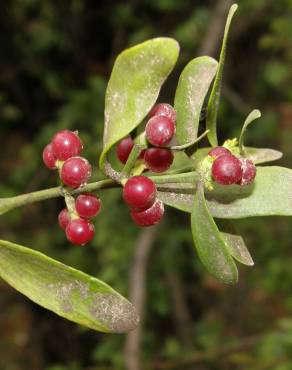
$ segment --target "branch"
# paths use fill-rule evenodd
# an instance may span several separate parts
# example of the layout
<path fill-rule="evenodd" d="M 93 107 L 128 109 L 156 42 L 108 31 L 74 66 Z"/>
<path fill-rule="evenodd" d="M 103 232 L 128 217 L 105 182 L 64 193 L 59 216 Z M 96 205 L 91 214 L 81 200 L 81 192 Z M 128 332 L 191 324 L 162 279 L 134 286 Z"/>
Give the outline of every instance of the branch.
<path fill-rule="evenodd" d="M 233 2 L 232 0 L 219 0 L 217 3 L 213 12 L 213 16 L 208 28 L 205 36 L 203 40 L 199 49 L 198 55 L 207 55 L 214 56 L 220 44 L 220 40 L 222 39 L 225 22 L 228 11 Z"/>
<path fill-rule="evenodd" d="M 136 245 L 134 258 L 130 273 L 129 299 L 135 307 L 140 318 L 140 325 L 134 330 L 127 334 L 124 352 L 126 367 L 129 370 L 141 370 L 140 361 L 140 351 L 144 317 L 146 294 L 146 274 L 148 258 L 155 239 L 157 234 L 157 226 L 154 227 L 143 229 L 138 237 Z"/>
<path fill-rule="evenodd" d="M 57 187 L 51 188 L 20 195 L 14 197 L 6 198 L 0 198 L 0 215 L 1 215 L 11 210 L 31 203 L 53 198 L 64 196 L 64 189 L 61 185 Z M 111 188 L 119 186 L 115 181 L 108 179 L 96 182 L 90 183 L 77 189 L 71 191 L 67 191 L 68 194 L 73 195 L 85 192 L 95 191 L 95 190 Z"/>
<path fill-rule="evenodd" d="M 264 338 L 266 334 L 258 334 L 245 338 L 238 342 L 227 346 L 223 346 L 204 351 L 205 352 L 198 352 L 186 358 L 180 360 L 174 361 L 157 362 L 153 368 L 158 369 L 165 369 L 184 368 L 185 366 L 211 360 L 218 357 L 227 356 L 233 353 L 244 351 L 253 346 L 257 344 Z"/>

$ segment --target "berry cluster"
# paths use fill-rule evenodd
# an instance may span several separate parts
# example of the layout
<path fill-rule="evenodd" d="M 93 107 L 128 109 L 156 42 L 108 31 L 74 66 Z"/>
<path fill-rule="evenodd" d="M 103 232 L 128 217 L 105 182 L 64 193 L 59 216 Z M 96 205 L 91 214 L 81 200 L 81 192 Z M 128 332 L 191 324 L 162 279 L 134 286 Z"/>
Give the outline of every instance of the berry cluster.
<path fill-rule="evenodd" d="M 164 206 L 162 202 L 156 198 L 157 192 L 155 183 L 150 179 L 144 176 L 132 176 L 126 183 L 123 190 L 123 197 L 125 202 L 127 203 L 131 210 L 131 216 L 133 220 L 137 225 L 142 226 L 151 226 L 157 224 L 161 219 L 164 213 Z"/>
<path fill-rule="evenodd" d="M 91 164 L 84 158 L 79 156 L 83 148 L 83 146 L 77 132 L 67 130 L 63 130 L 55 134 L 51 142 L 43 149 L 43 160 L 46 166 L 50 169 L 59 169 L 60 177 L 64 184 L 72 188 L 77 188 L 86 183 L 91 175 Z"/>
<path fill-rule="evenodd" d="M 59 213 L 58 219 L 60 227 L 65 230 L 66 236 L 69 241 L 74 244 L 80 245 L 84 245 L 92 240 L 94 236 L 94 226 L 90 220 L 98 214 L 100 210 L 101 206 L 101 202 L 99 198 L 92 194 L 88 193 L 85 193 L 78 196 L 75 201 L 75 208 L 71 215 L 67 208 L 65 208 Z"/>
<path fill-rule="evenodd" d="M 209 151 L 208 155 L 214 158 L 211 171 L 213 180 L 218 183 L 224 185 L 238 184 L 242 186 L 251 184 L 256 176 L 256 168 L 254 164 L 251 160 L 244 158 L 238 158 L 231 153 L 227 148 L 223 147 L 217 147 Z"/>
<path fill-rule="evenodd" d="M 143 159 L 146 167 L 150 170 L 157 173 L 164 172 L 169 169 L 173 161 L 173 154 L 171 150 L 165 147 L 171 142 L 175 133 L 175 125 L 176 113 L 174 109 L 170 104 L 162 103 L 154 106 L 149 114 L 149 119 L 146 125 L 145 132 L 147 140 L 153 147 L 144 150 L 140 155 L 139 159 Z M 121 162 L 125 164 L 134 145 L 133 139 L 129 136 L 119 142 L 116 150 L 117 156 Z"/>
<path fill-rule="evenodd" d="M 51 142 L 43 149 L 43 161 L 48 168 L 53 170 L 58 169 L 61 180 L 67 186 L 73 188 L 78 188 L 87 183 L 91 175 L 91 165 L 86 159 L 80 156 L 83 146 L 77 132 L 66 130 L 56 133 Z M 64 208 L 59 214 L 58 219 L 60 227 L 65 230 L 67 239 L 74 244 L 83 245 L 92 240 L 94 233 L 94 225 L 89 221 L 100 212 L 101 203 L 99 198 L 91 194 L 86 193 L 78 196 L 71 209 Z"/>

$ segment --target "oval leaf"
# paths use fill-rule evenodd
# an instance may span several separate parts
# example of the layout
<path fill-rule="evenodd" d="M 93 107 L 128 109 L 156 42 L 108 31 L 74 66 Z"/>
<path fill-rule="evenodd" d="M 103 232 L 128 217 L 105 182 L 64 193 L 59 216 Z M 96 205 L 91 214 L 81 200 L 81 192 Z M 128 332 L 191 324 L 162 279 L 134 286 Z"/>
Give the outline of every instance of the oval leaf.
<path fill-rule="evenodd" d="M 216 185 L 212 192 L 207 192 L 206 199 L 207 205 L 211 213 L 214 217 L 226 219 L 235 219 L 258 216 L 270 216 L 274 215 L 285 216 L 292 216 L 292 170 L 282 167 L 272 166 L 270 167 L 257 167 L 257 174 L 253 185 L 242 187 L 237 185 L 225 186 Z M 192 206 L 194 199 L 193 189 L 172 189 L 172 191 L 159 191 L 159 197 L 165 204 L 186 212 L 192 212 Z M 193 188 L 196 188 L 194 183 Z"/>
<path fill-rule="evenodd" d="M 243 239 L 237 232 L 232 222 L 224 220 L 220 222 L 220 226 L 221 234 L 231 255 L 239 262 L 245 265 L 249 266 L 253 266 L 254 264 L 253 260 L 247 248 Z"/>
<path fill-rule="evenodd" d="M 230 253 L 234 259 L 243 264 L 249 266 L 253 266 L 254 264 L 253 260 L 244 242 L 243 238 L 239 235 L 229 233 L 221 232 L 221 235 Z"/>
<path fill-rule="evenodd" d="M 239 139 L 239 149 L 241 154 L 245 153 L 244 152 L 244 140 L 243 142 L 245 132 L 248 126 L 251 123 L 255 120 L 261 117 L 261 113 L 259 110 L 255 109 L 247 116 L 247 117 L 243 125 Z"/>
<path fill-rule="evenodd" d="M 204 196 L 204 189 L 202 184 L 200 183 L 197 187 L 194 199 L 194 205 L 191 216 L 191 224 L 193 237 L 196 248 L 201 261 L 210 273 L 219 280 L 224 283 L 233 284 L 237 282 L 238 278 L 238 272 L 235 264 L 215 223 L 207 208 Z"/>
<path fill-rule="evenodd" d="M 245 147 L 244 150 L 244 157 L 245 157 L 251 160 L 256 164 L 271 162 L 279 159 L 283 157 L 283 153 L 277 150 L 266 148 L 261 148 Z"/>
<path fill-rule="evenodd" d="M 283 155 L 283 153 L 279 151 L 273 149 L 267 148 L 263 148 L 245 147 L 244 150 L 244 157 L 249 159 L 253 161 L 255 164 L 258 164 L 270 162 L 280 159 Z M 194 161 L 194 168 L 197 168 L 199 164 L 204 158 L 212 148 L 210 147 L 204 147 L 206 148 L 201 148 L 196 151 L 191 157 Z M 239 148 L 235 148 L 237 149 L 234 153 L 235 155 L 239 155 Z"/>
<path fill-rule="evenodd" d="M 107 87 L 105 101 L 105 120 L 103 144 L 103 151 L 100 158 L 100 166 L 103 167 L 106 154 L 114 144 L 127 135 L 140 124 L 155 102 L 158 96 L 161 86 L 175 65 L 179 51 L 179 45 L 174 39 L 168 38 L 156 38 L 145 42 L 125 50 L 118 56 L 114 65 L 110 79 Z"/>
<path fill-rule="evenodd" d="M 220 99 L 221 87 L 225 58 L 227 42 L 228 35 L 230 26 L 233 16 L 238 8 L 238 4 L 233 4 L 230 9 L 227 18 L 224 33 L 220 55 L 219 64 L 215 79 L 210 96 L 207 109 L 206 126 L 209 131 L 208 136 L 209 141 L 212 146 L 217 146 L 218 144 L 217 134 L 216 127 L 218 111 Z"/>
<path fill-rule="evenodd" d="M 206 56 L 202 56 L 194 59 L 190 62 L 187 65 L 181 73 L 176 91 L 174 105 L 176 112 L 176 138 L 179 145 L 184 145 L 195 142 L 197 138 L 198 129 L 201 111 L 204 100 L 217 69 L 218 64 L 217 61 L 210 57 Z"/>
<path fill-rule="evenodd" d="M 5 241 L 0 241 L 0 276 L 10 285 L 36 303 L 48 309 L 65 318 L 98 331 L 120 333 L 129 331 L 133 329 L 137 326 L 139 320 L 134 306 L 109 286 L 103 282 L 80 271 L 74 269 L 28 248 Z"/>

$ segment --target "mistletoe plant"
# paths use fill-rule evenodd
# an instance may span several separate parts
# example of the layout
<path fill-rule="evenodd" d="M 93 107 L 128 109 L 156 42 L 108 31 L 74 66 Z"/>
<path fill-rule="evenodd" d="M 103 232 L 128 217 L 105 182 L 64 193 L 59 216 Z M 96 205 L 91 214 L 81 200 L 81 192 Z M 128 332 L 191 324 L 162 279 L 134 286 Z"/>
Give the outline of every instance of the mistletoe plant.
<path fill-rule="evenodd" d="M 200 259 L 208 271 L 221 282 L 233 284 L 237 282 L 238 276 L 235 260 L 250 267 L 254 263 L 242 239 L 234 230 L 228 220 L 249 217 L 275 215 L 292 216 L 292 173 L 290 169 L 274 166 L 257 166 L 263 163 L 278 159 L 283 155 L 277 150 L 247 147 L 244 142 L 244 136 L 249 124 L 261 116 L 259 110 L 253 110 L 246 119 L 238 139 L 228 139 L 219 147 L 216 128 L 222 76 L 228 32 L 232 18 L 237 8 L 235 3 L 230 9 L 227 19 L 219 62 L 208 56 L 197 57 L 189 62 L 181 73 L 175 94 L 173 107 L 167 103 L 156 104 L 160 89 L 176 63 L 179 52 L 179 44 L 172 38 L 152 39 L 124 51 L 116 59 L 106 92 L 103 148 L 98 165 L 107 178 L 98 182 L 88 183 L 91 173 L 91 167 L 87 160 L 81 157 L 82 143 L 77 132 L 65 131 L 58 132 L 44 150 L 42 159 L 48 168 L 57 170 L 62 181 L 62 186 L 13 197 L 0 199 L 0 214 L 30 203 L 60 196 L 65 198 L 66 208 L 59 214 L 59 223 L 71 243 L 83 245 L 90 241 L 95 233 L 91 218 L 99 214 L 101 203 L 99 198 L 91 192 L 117 187 L 122 189 L 123 198 L 129 207 L 134 223 L 143 227 L 156 224 L 162 218 L 165 204 L 191 214 L 191 227 L 195 246 Z M 63 317 L 96 330 L 107 332 L 126 332 L 136 327 L 139 319 L 133 305 L 102 281 L 65 265 L 31 249 L 5 241 L 0 241 L 0 275 L 8 283 L 35 302 Z M 207 101 L 206 131 L 198 137 L 201 112 L 211 86 L 211 91 Z M 114 168 L 110 159 L 115 154 L 123 165 L 121 172 Z M 220 232 L 213 218 L 226 219 L 225 227 Z M 197 147 L 202 138 L 208 139 L 210 147 Z"/>

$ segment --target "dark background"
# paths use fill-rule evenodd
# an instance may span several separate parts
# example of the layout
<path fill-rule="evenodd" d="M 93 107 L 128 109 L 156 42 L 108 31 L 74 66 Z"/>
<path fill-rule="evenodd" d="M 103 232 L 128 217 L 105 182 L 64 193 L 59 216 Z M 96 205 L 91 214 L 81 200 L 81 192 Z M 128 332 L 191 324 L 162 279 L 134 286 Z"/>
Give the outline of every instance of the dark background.
<path fill-rule="evenodd" d="M 129 274 L 134 264 L 134 253 L 144 253 L 139 273 L 146 271 L 146 286 L 140 284 L 139 289 L 147 293 L 144 304 L 144 325 L 132 336 L 102 334 L 79 327 L 37 306 L 0 281 L 0 370 L 120 370 L 152 369 L 241 370 L 292 370 L 292 288 L 291 219 L 275 217 L 241 220 L 236 222 L 255 260 L 255 268 L 240 267 L 240 281 L 236 287 L 222 286 L 205 272 L 194 251 L 187 215 L 168 208 L 165 219 L 159 229 L 140 230 L 131 223 L 128 211 L 121 200 L 120 190 L 101 192 L 104 210 L 96 220 L 96 236 L 91 244 L 83 248 L 69 245 L 57 224 L 57 215 L 63 204 L 61 199 L 36 203 L 1 217 L 0 228 L 1 238 L 29 246 L 102 279 L 126 296 L 132 296 Z M 227 11 L 231 4 L 230 0 L 208 1 L 175 0 L 89 1 L 7 0 L 0 6 L 0 132 L 1 141 L 0 172 L 0 196 L 5 197 L 56 185 L 56 177 L 45 168 L 41 159 L 42 149 L 56 131 L 63 128 L 78 129 L 85 144 L 85 155 L 97 169 L 103 128 L 104 93 L 115 56 L 126 47 L 155 36 L 172 36 L 181 44 L 181 55 L 177 66 L 162 91 L 160 100 L 172 103 L 178 76 L 186 62 L 197 55 L 207 54 L 217 58 Z M 264 116 L 248 130 L 248 145 L 277 148 L 285 153 L 279 164 L 291 167 L 292 111 L 292 0 L 241 0 L 232 27 L 224 76 L 223 96 L 219 116 L 220 139 L 237 136 L 246 115 L 254 108 L 260 108 Z"/>

